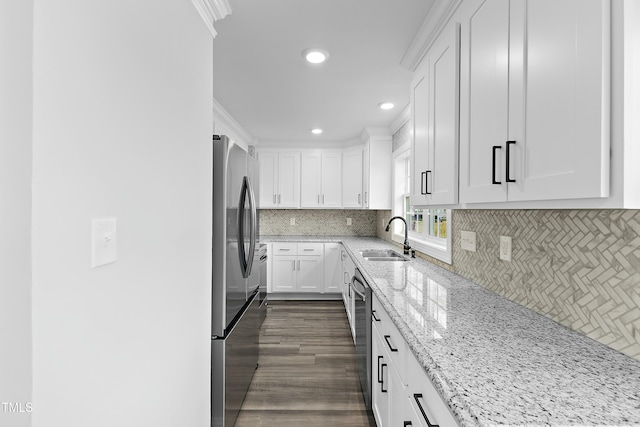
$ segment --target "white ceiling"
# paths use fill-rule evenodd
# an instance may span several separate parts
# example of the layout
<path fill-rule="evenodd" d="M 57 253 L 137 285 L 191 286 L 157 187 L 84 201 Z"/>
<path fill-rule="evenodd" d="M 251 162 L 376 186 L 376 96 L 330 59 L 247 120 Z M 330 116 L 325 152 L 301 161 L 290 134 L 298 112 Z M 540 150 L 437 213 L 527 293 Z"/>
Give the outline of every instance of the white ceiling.
<path fill-rule="evenodd" d="M 214 41 L 214 97 L 251 136 L 261 141 L 342 141 L 358 138 L 364 127 L 388 127 L 409 102 L 411 73 L 400 65 L 401 60 L 433 4 L 430 0 L 231 0 L 232 14 L 214 24 L 218 33 Z M 310 65 L 302 58 L 302 51 L 310 47 L 322 48 L 330 53 L 330 59 L 322 65 Z M 385 100 L 397 104 L 393 110 L 383 111 L 377 105 Z M 321 127 L 325 132 L 319 136 L 312 135 L 309 130 L 315 127 Z"/>

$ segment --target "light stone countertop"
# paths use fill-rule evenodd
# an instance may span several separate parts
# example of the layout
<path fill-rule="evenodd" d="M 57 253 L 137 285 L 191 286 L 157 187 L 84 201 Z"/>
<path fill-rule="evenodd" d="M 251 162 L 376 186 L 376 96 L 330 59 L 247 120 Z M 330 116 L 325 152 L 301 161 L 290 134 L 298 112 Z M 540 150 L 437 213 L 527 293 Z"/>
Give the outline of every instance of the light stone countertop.
<path fill-rule="evenodd" d="M 262 241 L 338 242 L 342 243 L 401 333 L 458 421 L 462 426 L 489 425 L 640 425 L 640 363 L 587 337 L 572 331 L 545 317 L 512 302 L 464 278 L 421 259 L 413 259 L 408 262 L 385 262 L 367 261 L 360 254 L 360 250 L 378 248 L 398 248 L 378 238 L 341 236 L 263 236 Z"/>

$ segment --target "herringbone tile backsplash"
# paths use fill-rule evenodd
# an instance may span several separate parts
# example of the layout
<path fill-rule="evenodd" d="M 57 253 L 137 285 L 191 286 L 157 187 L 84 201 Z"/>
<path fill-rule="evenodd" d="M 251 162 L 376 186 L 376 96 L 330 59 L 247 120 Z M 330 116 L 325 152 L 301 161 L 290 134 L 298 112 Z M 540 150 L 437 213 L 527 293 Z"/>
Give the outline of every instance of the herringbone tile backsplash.
<path fill-rule="evenodd" d="M 512 300 L 628 355 L 640 360 L 640 211 L 634 210 L 453 210 L 453 271 Z M 499 235 L 512 236 L 512 262 L 499 260 Z M 477 253 L 462 250 L 460 235 L 461 230 L 476 231 Z"/>

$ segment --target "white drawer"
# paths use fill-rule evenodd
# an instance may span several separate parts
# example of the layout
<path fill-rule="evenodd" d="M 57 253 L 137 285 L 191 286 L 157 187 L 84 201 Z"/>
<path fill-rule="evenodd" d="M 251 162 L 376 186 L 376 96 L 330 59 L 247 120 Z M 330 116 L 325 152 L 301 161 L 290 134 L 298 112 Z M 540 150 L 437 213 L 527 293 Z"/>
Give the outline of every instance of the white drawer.
<path fill-rule="evenodd" d="M 297 243 L 297 253 L 299 256 L 312 255 L 323 255 L 323 243 Z"/>
<path fill-rule="evenodd" d="M 447 405 L 435 388 L 424 369 L 419 363 L 413 354 L 409 352 L 407 355 L 406 371 L 408 382 L 407 388 L 411 405 L 413 408 L 419 422 L 418 427 L 426 427 L 436 424 L 442 427 L 457 426 L 457 424 Z"/>
<path fill-rule="evenodd" d="M 285 242 L 279 242 L 277 243 L 273 243 L 273 256 L 284 255 L 297 255 L 297 243 Z"/>
<path fill-rule="evenodd" d="M 377 297 L 373 296 L 372 301 L 372 323 L 379 333 L 386 349 L 400 377 L 403 384 L 406 384 L 405 361 L 408 350 L 404 339 L 385 310 L 381 305 Z"/>

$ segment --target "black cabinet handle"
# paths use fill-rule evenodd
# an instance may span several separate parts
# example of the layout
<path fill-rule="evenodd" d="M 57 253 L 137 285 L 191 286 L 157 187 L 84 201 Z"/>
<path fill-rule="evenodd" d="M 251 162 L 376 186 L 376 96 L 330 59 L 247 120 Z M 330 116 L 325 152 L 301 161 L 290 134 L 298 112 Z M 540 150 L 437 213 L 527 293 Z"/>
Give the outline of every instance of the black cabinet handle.
<path fill-rule="evenodd" d="M 428 182 L 428 178 L 430 173 L 432 173 L 432 171 L 428 170 L 424 173 L 426 173 L 426 182 L 425 187 L 426 193 L 424 193 L 428 195 L 432 194 L 432 193 L 428 191 L 428 186 L 429 188 Z"/>
<path fill-rule="evenodd" d="M 501 151 L 502 147 L 499 145 L 495 146 L 493 146 L 492 159 L 492 184 L 502 184 L 502 182 L 500 181 L 496 181 L 496 150 L 500 149 Z"/>
<path fill-rule="evenodd" d="M 403 427 L 412 426 L 413 426 L 412 422 L 410 421 L 404 421 Z"/>
<path fill-rule="evenodd" d="M 421 182 L 420 187 L 421 185 L 421 192 L 420 190 L 421 195 L 425 195 L 427 194 L 425 191 L 424 186 L 426 178 L 426 172 L 421 172 Z"/>
<path fill-rule="evenodd" d="M 383 363 L 381 366 L 382 377 L 381 386 L 381 392 L 386 393 L 389 391 L 384 388 L 384 368 L 388 365 Z"/>
<path fill-rule="evenodd" d="M 383 356 L 378 356 L 378 377 L 377 381 L 378 383 L 382 383 L 382 377 L 380 365 L 380 362 L 383 358 Z"/>
<path fill-rule="evenodd" d="M 397 348 L 393 348 L 389 340 L 390 339 L 390 335 L 384 335 L 384 338 L 390 350 L 390 351 L 394 352 L 398 352 L 398 350 Z"/>
<path fill-rule="evenodd" d="M 516 141 L 507 141 L 506 144 L 506 182 L 516 182 L 516 180 L 514 180 L 510 179 L 510 145 L 512 144 L 516 144 Z"/>
<path fill-rule="evenodd" d="M 378 322 L 382 321 L 376 316 L 376 311 L 374 310 L 372 310 L 372 317 L 374 321 Z"/>
<path fill-rule="evenodd" d="M 420 410 L 420 411 L 428 426 L 429 427 L 439 427 L 439 425 L 437 424 L 432 424 L 429 419 L 424 410 L 419 400 L 419 399 L 423 397 L 424 396 L 420 393 L 414 393 L 413 396 Z"/>

